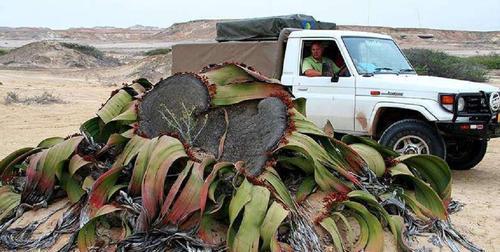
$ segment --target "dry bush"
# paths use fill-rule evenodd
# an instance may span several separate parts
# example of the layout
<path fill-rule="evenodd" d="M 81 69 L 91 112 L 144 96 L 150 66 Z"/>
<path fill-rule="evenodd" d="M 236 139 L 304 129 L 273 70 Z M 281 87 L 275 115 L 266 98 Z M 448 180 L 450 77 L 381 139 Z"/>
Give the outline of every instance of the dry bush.
<path fill-rule="evenodd" d="M 468 59 L 450 55 L 443 52 L 434 50 L 413 48 L 414 49 L 405 49 L 404 52 L 410 62 L 419 74 L 464 80 L 479 82 L 486 82 L 488 79 L 487 75 L 489 73 L 483 65 L 473 62 Z"/>
<path fill-rule="evenodd" d="M 19 96 L 16 92 L 12 91 L 9 91 L 4 98 L 4 103 L 5 105 L 16 104 L 33 105 L 37 104 L 39 105 L 58 104 L 63 104 L 67 103 L 67 102 L 56 96 L 46 91 L 44 91 L 41 95 L 37 95 L 24 97 Z"/>

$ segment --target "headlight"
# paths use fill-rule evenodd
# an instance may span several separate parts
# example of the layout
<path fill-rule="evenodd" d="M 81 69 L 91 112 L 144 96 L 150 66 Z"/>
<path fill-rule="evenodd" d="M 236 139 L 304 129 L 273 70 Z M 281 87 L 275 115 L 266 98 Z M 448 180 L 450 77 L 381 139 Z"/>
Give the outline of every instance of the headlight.
<path fill-rule="evenodd" d="M 458 99 L 457 110 L 459 111 L 463 111 L 465 107 L 465 101 L 463 97 L 461 97 Z"/>
<path fill-rule="evenodd" d="M 490 108 L 493 112 L 497 112 L 500 108 L 500 94 L 497 92 L 490 94 L 490 103 L 489 101 Z"/>

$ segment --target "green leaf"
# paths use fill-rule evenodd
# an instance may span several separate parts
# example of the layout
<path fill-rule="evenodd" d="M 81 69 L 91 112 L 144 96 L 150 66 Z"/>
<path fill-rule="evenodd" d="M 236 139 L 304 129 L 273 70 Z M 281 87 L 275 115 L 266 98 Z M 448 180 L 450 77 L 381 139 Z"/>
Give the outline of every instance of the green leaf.
<path fill-rule="evenodd" d="M 90 217 L 93 217 L 98 209 L 104 205 L 107 200 L 110 191 L 115 184 L 122 170 L 124 165 L 127 165 L 150 140 L 136 135 L 128 142 L 123 151 L 117 158 L 112 167 L 98 178 L 93 185 L 92 190 L 89 196 L 89 204 L 88 213 Z"/>
<path fill-rule="evenodd" d="M 169 191 L 166 198 L 163 203 L 160 214 L 159 219 L 162 220 L 163 224 L 168 224 L 168 219 L 167 217 L 170 212 L 170 208 L 181 187 L 181 186 L 184 182 L 185 179 L 191 171 L 194 165 L 194 161 L 188 161 L 185 167 L 181 173 L 178 176 L 174 183 L 169 189 Z"/>
<path fill-rule="evenodd" d="M 90 192 L 92 189 L 92 187 L 95 182 L 96 181 L 92 178 L 93 177 L 89 175 L 89 176 L 86 177 L 82 183 L 82 186 L 81 186 L 84 191 Z"/>
<path fill-rule="evenodd" d="M 315 166 L 314 168 L 314 163 L 307 159 L 299 156 L 289 157 L 280 155 L 279 157 L 278 155 L 277 161 L 279 164 L 284 166 L 289 169 L 299 169 L 303 171 L 307 174 L 313 174 L 314 172 Z"/>
<path fill-rule="evenodd" d="M 355 240 L 355 235 L 353 229 L 348 220 L 344 215 L 339 212 L 333 212 L 332 214 L 332 218 L 336 218 L 343 224 L 346 229 L 346 237 L 347 241 L 345 243 L 347 252 L 348 251 L 352 251 Z"/>
<path fill-rule="evenodd" d="M 416 176 L 420 178 L 429 183 L 431 186 L 438 194 L 443 200 L 447 201 L 451 200 L 451 188 L 452 180 L 450 168 L 444 160 L 436 156 L 428 155 L 405 155 L 395 159 L 416 170 L 417 172 Z"/>
<path fill-rule="evenodd" d="M 64 138 L 60 137 L 50 137 L 52 138 L 48 138 L 42 141 L 38 144 L 37 148 L 49 148 L 55 145 L 64 141 Z"/>
<path fill-rule="evenodd" d="M 113 122 L 106 124 L 98 117 L 93 118 L 83 123 L 80 127 L 80 132 L 85 135 L 87 139 L 91 139 L 93 142 L 100 143 L 106 143 L 108 140 L 111 134 L 116 133 L 120 128 Z"/>
<path fill-rule="evenodd" d="M 268 171 L 264 171 L 259 177 L 263 179 L 269 183 L 274 190 L 275 193 L 278 199 L 290 209 L 296 210 L 296 202 L 295 202 L 286 186 L 278 175 Z"/>
<path fill-rule="evenodd" d="M 99 121 L 101 121 L 102 120 L 98 117 L 94 117 L 94 118 L 88 120 L 83 123 L 80 127 L 80 132 L 84 135 L 90 138 L 93 138 L 96 142 L 97 140 L 96 139 L 100 134 L 101 130 Z"/>
<path fill-rule="evenodd" d="M 341 141 L 349 145 L 351 144 L 360 143 L 365 144 L 375 149 L 385 158 L 395 158 L 399 156 L 400 154 L 386 147 L 381 145 L 377 142 L 371 139 L 364 137 L 355 136 L 351 135 L 346 135 L 344 136 L 343 136 Z"/>
<path fill-rule="evenodd" d="M 384 245 L 384 238 L 382 226 L 378 219 L 366 209 L 366 207 L 359 203 L 350 201 L 346 201 L 342 203 L 355 212 L 360 216 L 356 217 L 361 226 L 363 221 L 366 223 L 366 229 L 368 229 L 363 232 L 368 232 L 368 240 L 365 247 L 364 246 L 364 251 L 370 252 L 374 252 L 383 251 Z M 354 251 L 359 251 L 360 247 L 356 247 Z"/>
<path fill-rule="evenodd" d="M 197 236 L 207 244 L 215 246 L 219 246 L 225 243 L 225 237 L 220 235 L 220 231 L 223 231 L 227 229 L 227 225 L 216 219 L 215 219 L 213 215 L 203 215 L 203 216 L 200 222 L 200 226 L 198 231 Z"/>
<path fill-rule="evenodd" d="M 42 150 L 43 149 L 37 148 L 32 148 L 28 147 L 30 148 L 23 148 L 13 152 L 6 157 L 2 160 L 0 162 L 0 167 L 1 181 L 6 183 L 10 181 L 9 180 L 13 178 L 16 173 L 16 166 L 24 161 L 30 156 Z"/>
<path fill-rule="evenodd" d="M 406 252 L 413 251 L 409 246 L 406 241 L 406 239 L 404 235 L 405 230 L 406 230 L 404 222 L 404 219 L 400 216 L 396 215 L 392 215 L 389 217 L 391 217 L 390 221 L 391 229 L 393 226 L 396 231 L 394 235 L 397 241 L 398 245 L 398 250 Z"/>
<path fill-rule="evenodd" d="M 403 179 L 410 182 L 414 185 L 414 194 L 410 193 L 412 191 L 404 191 L 406 196 L 415 200 L 415 203 L 422 213 L 430 218 L 438 218 L 442 220 L 447 220 L 447 211 L 445 207 L 443 202 L 437 193 L 428 185 L 420 179 L 416 177 L 404 174 L 400 174 L 393 177 L 396 179 Z"/>
<path fill-rule="evenodd" d="M 232 163 L 228 162 L 218 162 L 220 163 L 216 163 L 213 167 L 212 170 L 205 180 L 201 189 L 200 196 L 200 210 L 201 214 L 203 214 L 205 210 L 206 204 L 207 199 L 211 199 L 213 202 L 217 203 L 216 199 L 215 198 L 215 193 L 216 187 L 219 181 L 220 180 L 213 181 L 215 180 L 217 176 L 219 171 L 223 169 L 234 169 L 234 165 Z M 225 196 L 222 196 L 221 201 L 222 201 Z M 222 205 L 219 206 L 222 207 Z"/>
<path fill-rule="evenodd" d="M 321 190 L 326 191 L 335 191 L 345 193 L 347 193 L 352 190 L 351 187 L 330 172 L 327 168 L 320 164 L 318 164 L 315 168 L 314 178 L 317 184 Z"/>
<path fill-rule="evenodd" d="M 320 223 L 321 226 L 326 229 L 332 238 L 336 251 L 344 251 L 344 248 L 342 242 L 342 238 L 335 222 L 332 218 L 324 218 Z"/>
<path fill-rule="evenodd" d="M 389 173 L 390 171 L 391 176 L 395 176 L 399 174 L 405 174 L 413 176 L 413 173 L 409 170 L 408 166 L 407 166 L 403 163 L 398 163 L 398 164 L 394 166 L 389 168 Z"/>
<path fill-rule="evenodd" d="M 48 199 L 52 193 L 56 181 L 56 177 L 60 179 L 62 178 L 63 167 L 65 167 L 65 163 L 69 159 L 83 139 L 82 135 L 76 137 L 72 137 L 48 149 L 43 150 L 37 157 L 30 161 L 30 164 L 27 169 L 27 182 L 22 194 L 22 201 L 29 204 L 35 204 Z"/>
<path fill-rule="evenodd" d="M 229 247 L 231 251 L 245 252 L 258 251 L 259 247 L 260 228 L 266 215 L 270 194 L 269 190 L 267 188 L 259 186 L 253 186 L 251 192 L 251 199 L 245 206 L 241 223 L 235 236 L 233 244 Z"/>
<path fill-rule="evenodd" d="M 252 82 L 250 83 L 234 84 L 221 86 L 217 86 L 216 93 L 211 100 L 211 104 L 215 106 L 225 106 L 239 103 L 243 101 L 250 100 L 267 98 L 274 94 L 284 90 L 283 86 L 278 84 L 273 84 L 257 82 Z"/>
<path fill-rule="evenodd" d="M 4 186 L 0 187 L 0 223 L 6 217 L 10 215 L 15 208 L 21 203 L 21 195 L 17 194 L 18 193 L 13 192 L 10 186 Z"/>
<path fill-rule="evenodd" d="M 306 99 L 304 98 L 297 98 L 293 100 L 294 106 L 294 107 L 297 111 L 298 112 L 304 116 L 307 116 L 306 111 Z"/>
<path fill-rule="evenodd" d="M 236 233 L 236 230 L 233 229 L 232 226 L 237 217 L 243 209 L 248 202 L 252 199 L 252 189 L 253 185 L 247 181 L 246 177 L 241 184 L 237 189 L 235 194 L 231 200 L 229 206 L 229 217 L 230 225 L 228 229 L 227 242 L 228 247 L 233 247 L 233 245 Z"/>
<path fill-rule="evenodd" d="M 78 231 L 77 242 L 77 246 L 80 252 L 85 252 L 92 251 L 92 249 L 95 245 L 96 239 L 96 220 L 92 220 L 85 225 Z"/>
<path fill-rule="evenodd" d="M 314 190 L 317 184 L 313 176 L 308 176 L 302 182 L 297 190 L 295 197 L 296 202 L 299 203 L 300 203 L 306 199 L 308 195 L 310 195 Z"/>
<path fill-rule="evenodd" d="M 126 143 L 129 139 L 128 137 L 123 136 L 123 134 L 114 133 L 110 135 L 105 145 L 99 151 L 97 155 L 99 155 L 105 152 L 112 147 L 122 144 Z"/>
<path fill-rule="evenodd" d="M 293 115 L 291 118 L 293 121 L 298 132 L 305 134 L 315 135 L 320 136 L 326 137 L 326 135 L 323 130 L 316 126 L 313 122 L 309 120 L 302 114 L 294 108 L 293 108 L 289 110 Z"/>
<path fill-rule="evenodd" d="M 142 183 L 151 154 L 155 148 L 158 138 L 155 138 L 148 142 L 144 146 L 139 152 L 135 161 L 134 169 L 133 170 L 131 179 L 128 186 L 129 194 L 133 196 L 137 196 L 141 194 Z"/>
<path fill-rule="evenodd" d="M 97 113 L 97 114 L 102 120 L 105 124 L 106 124 L 112 121 L 112 120 L 123 112 L 125 108 L 127 108 L 130 103 L 133 99 L 133 97 L 125 91 L 126 90 L 121 89 L 109 99 L 106 103 Z"/>
<path fill-rule="evenodd" d="M 281 204 L 274 201 L 269 208 L 265 217 L 263 223 L 260 228 L 260 234 L 263 242 L 260 250 L 269 250 L 270 248 L 271 239 L 275 236 L 279 226 L 280 226 L 283 221 L 288 215 L 289 211 L 284 208 Z"/>
<path fill-rule="evenodd" d="M 353 246 L 353 250 L 351 251 L 364 251 L 364 249 L 367 245 L 370 234 L 370 230 L 368 224 L 364 218 L 359 214 L 355 213 L 352 213 L 352 215 L 356 220 L 359 225 L 360 231 L 360 233 L 358 238 L 356 242 Z"/>
<path fill-rule="evenodd" d="M 86 222 L 78 232 L 77 241 L 77 246 L 80 252 L 94 251 L 94 247 L 96 247 L 96 240 L 97 236 L 96 232 L 97 224 L 101 221 L 105 221 L 106 215 L 122 210 L 121 208 L 111 205 L 105 205 L 100 208 L 92 218 Z"/>
<path fill-rule="evenodd" d="M 153 150 L 152 150 L 144 176 L 141 192 L 142 194 L 142 203 L 147 219 L 151 221 L 155 219 L 162 205 L 164 200 L 164 186 L 168 171 L 175 161 L 179 159 L 187 156 L 187 155 L 181 142 L 175 138 L 166 136 L 159 137 Z"/>
<path fill-rule="evenodd" d="M 204 183 L 203 176 L 204 168 L 210 163 L 200 164 L 195 164 L 192 170 L 191 175 L 182 191 L 173 206 L 171 211 L 168 216 L 168 220 L 173 224 L 178 225 L 185 221 L 189 215 L 196 211 L 200 209 L 200 197 L 201 189 Z"/>
<path fill-rule="evenodd" d="M 128 104 L 128 105 L 122 112 L 111 120 L 112 121 L 136 121 L 137 119 L 137 111 L 136 106 L 138 105 L 138 101 L 133 101 Z"/>
<path fill-rule="evenodd" d="M 116 185 L 111 188 L 108 194 L 108 196 L 107 200 L 109 201 L 115 193 L 122 189 L 126 188 L 128 186 L 125 184 L 118 184 L 120 185 Z"/>
<path fill-rule="evenodd" d="M 10 154 L 6 157 L 0 161 L 0 174 L 3 173 L 6 168 L 15 160 L 20 156 L 34 149 L 35 148 L 28 147 L 27 148 L 23 148 L 15 151 Z"/>
<path fill-rule="evenodd" d="M 55 174 L 59 178 L 61 177 L 62 169 L 55 169 L 55 167 L 60 167 L 58 164 L 66 160 L 73 154 L 80 143 L 84 138 L 80 136 L 76 136 L 78 137 L 73 137 L 66 140 L 48 149 L 47 157 L 46 158 L 44 164 L 43 172 L 43 176 L 49 178 Z"/>
<path fill-rule="evenodd" d="M 333 159 L 322 147 L 309 136 L 296 132 L 292 132 L 292 134 L 286 137 L 287 142 L 281 144 L 274 152 L 276 153 L 278 150 L 285 149 L 291 150 L 302 154 L 307 159 L 314 164 L 315 170 L 315 174 L 314 174 L 316 181 L 322 190 L 328 191 L 332 190 L 336 190 L 340 192 L 347 192 L 351 190 L 349 185 L 339 179 L 330 172 L 325 166 L 333 169 L 345 178 L 356 183 L 360 182 L 351 174 L 342 168 L 343 161 Z"/>
<path fill-rule="evenodd" d="M 352 200 L 367 204 L 372 209 L 376 211 L 384 220 L 390 228 L 397 242 L 397 244 L 401 249 L 406 251 L 410 249 L 406 244 L 404 238 L 401 234 L 402 230 L 401 229 L 405 226 L 399 226 L 399 223 L 394 222 L 396 221 L 383 207 L 377 200 L 373 195 L 367 192 L 359 190 L 349 192 L 348 197 Z"/>
<path fill-rule="evenodd" d="M 66 192 L 70 201 L 70 202 L 75 203 L 79 201 L 81 197 L 85 194 L 85 191 L 80 186 L 78 181 L 73 178 L 70 174 L 66 172 L 62 172 L 62 175 L 60 180 L 61 186 Z"/>
<path fill-rule="evenodd" d="M 248 74 L 245 70 L 235 64 L 227 64 L 222 66 L 218 66 L 211 68 L 207 71 L 200 73 L 200 75 L 206 78 L 210 83 L 215 85 L 222 86 L 233 83 L 242 83 L 251 82 L 255 80 L 252 76 Z"/>
<path fill-rule="evenodd" d="M 81 168 L 88 164 L 92 163 L 91 162 L 86 160 L 81 156 L 77 154 L 78 155 L 73 155 L 73 156 L 70 160 L 68 167 L 69 174 L 72 176 Z"/>

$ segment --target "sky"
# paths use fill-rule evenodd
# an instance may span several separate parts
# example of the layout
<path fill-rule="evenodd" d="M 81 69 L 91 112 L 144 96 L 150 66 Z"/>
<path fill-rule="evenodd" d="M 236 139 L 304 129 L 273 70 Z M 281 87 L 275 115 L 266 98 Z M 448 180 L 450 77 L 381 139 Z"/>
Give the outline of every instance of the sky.
<path fill-rule="evenodd" d="M 303 0 L 299 1 L 289 0 L 250 0 L 246 1 L 224 0 L 179 0 L 173 1 L 163 0 L 0 0 L 0 26 L 17 27 L 47 27 L 55 29 L 63 29 L 73 27 L 85 27 L 104 26 L 129 27 L 137 24 L 150 26 L 167 27 L 177 22 L 183 22 L 198 19 L 246 18 L 291 14 L 298 13 L 312 15 L 318 20 L 328 22 L 334 22 L 341 25 L 360 25 L 427 28 L 461 30 L 500 31 L 500 0 L 344 0 Z"/>

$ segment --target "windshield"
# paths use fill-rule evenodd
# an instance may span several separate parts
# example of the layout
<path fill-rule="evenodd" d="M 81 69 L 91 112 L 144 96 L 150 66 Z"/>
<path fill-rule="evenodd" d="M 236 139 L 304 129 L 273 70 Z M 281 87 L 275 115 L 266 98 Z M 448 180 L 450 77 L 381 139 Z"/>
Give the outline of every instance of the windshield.
<path fill-rule="evenodd" d="M 406 59 L 393 40 L 388 39 L 361 37 L 343 37 L 343 40 L 346 46 L 356 68 L 359 74 L 369 74 L 392 73 L 398 74 L 401 73 L 414 73 L 414 71 Z"/>

